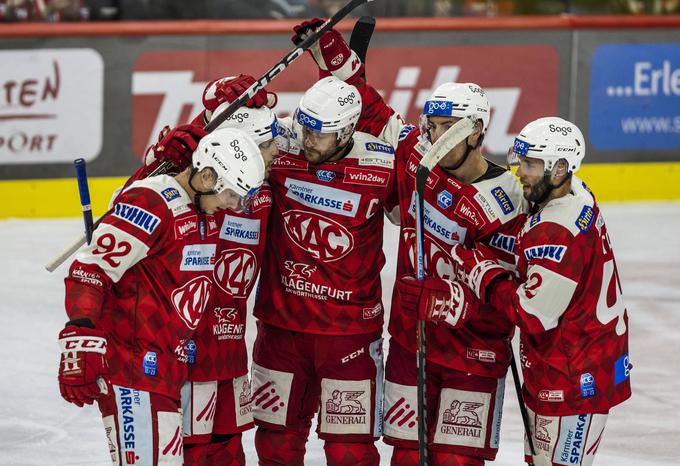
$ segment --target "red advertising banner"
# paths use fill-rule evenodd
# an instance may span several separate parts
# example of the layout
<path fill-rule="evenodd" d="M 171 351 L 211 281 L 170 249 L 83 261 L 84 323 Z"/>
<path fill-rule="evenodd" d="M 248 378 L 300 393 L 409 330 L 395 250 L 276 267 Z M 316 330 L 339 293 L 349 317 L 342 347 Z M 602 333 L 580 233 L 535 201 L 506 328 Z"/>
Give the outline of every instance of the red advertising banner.
<path fill-rule="evenodd" d="M 438 85 L 446 81 L 475 82 L 485 89 L 492 107 L 491 119 L 485 142 L 485 149 L 492 153 L 505 153 L 512 143 L 514 136 L 528 121 L 542 116 L 557 115 L 558 109 L 559 57 L 554 47 L 542 45 L 373 48 L 367 59 L 367 77 L 370 83 L 380 90 L 387 102 L 409 122 L 416 125 L 425 100 Z M 156 141 L 157 135 L 164 125 L 172 126 L 186 122 L 202 109 L 201 94 L 208 81 L 219 77 L 247 73 L 259 77 L 286 53 L 289 49 L 241 49 L 201 51 L 172 50 L 142 53 L 135 64 L 133 79 L 133 149 L 140 156 L 149 144 Z M 301 58 L 272 82 L 269 89 L 280 94 L 276 112 L 282 116 L 292 114 L 305 90 L 314 83 L 317 76 L 316 66 L 308 55 Z"/>

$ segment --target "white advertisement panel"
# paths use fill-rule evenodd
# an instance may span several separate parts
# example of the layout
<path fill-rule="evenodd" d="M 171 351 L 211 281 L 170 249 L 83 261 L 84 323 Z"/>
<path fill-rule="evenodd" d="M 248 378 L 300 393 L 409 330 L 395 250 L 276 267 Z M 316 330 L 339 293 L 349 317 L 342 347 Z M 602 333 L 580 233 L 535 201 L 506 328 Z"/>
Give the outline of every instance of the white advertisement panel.
<path fill-rule="evenodd" d="M 100 53 L 91 49 L 49 49 L 31 50 L 0 50 L 0 63 L 4 63 L 0 70 L 0 164 L 28 164 L 66 162 L 81 157 L 92 161 L 102 149 L 104 63 Z"/>

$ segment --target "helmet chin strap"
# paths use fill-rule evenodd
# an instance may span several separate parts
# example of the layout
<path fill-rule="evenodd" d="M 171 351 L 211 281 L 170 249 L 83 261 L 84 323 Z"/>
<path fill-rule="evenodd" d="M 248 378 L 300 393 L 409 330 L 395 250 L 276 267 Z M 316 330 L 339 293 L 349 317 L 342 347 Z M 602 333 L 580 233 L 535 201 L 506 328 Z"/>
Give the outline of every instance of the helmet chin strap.
<path fill-rule="evenodd" d="M 215 194 L 214 190 L 208 191 L 201 191 L 196 188 L 193 184 L 193 179 L 198 171 L 196 167 L 192 167 L 192 171 L 191 171 L 188 183 L 190 187 L 194 192 L 194 196 L 193 201 L 196 208 L 198 212 L 203 214 L 207 213 L 201 208 L 200 200 L 202 196 Z"/>
<path fill-rule="evenodd" d="M 484 138 L 484 134 L 481 134 L 476 144 L 473 146 L 467 143 L 467 138 L 465 139 L 466 145 L 466 149 L 460 161 L 454 166 L 450 166 L 442 167 L 449 171 L 455 171 L 459 169 L 465 162 L 468 158 L 471 152 L 481 146 Z"/>

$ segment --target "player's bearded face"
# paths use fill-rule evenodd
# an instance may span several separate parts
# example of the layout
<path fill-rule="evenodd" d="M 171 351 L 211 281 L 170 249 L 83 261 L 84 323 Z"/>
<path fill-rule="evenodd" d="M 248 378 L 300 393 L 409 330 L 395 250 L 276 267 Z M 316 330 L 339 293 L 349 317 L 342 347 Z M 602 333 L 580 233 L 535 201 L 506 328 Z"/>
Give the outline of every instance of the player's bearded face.
<path fill-rule="evenodd" d="M 544 161 L 539 159 L 527 157 L 522 157 L 519 161 L 519 167 L 517 174 L 523 187 L 523 195 L 525 199 L 531 202 L 535 202 L 543 198 L 546 192 L 550 189 L 545 177 Z"/>
<path fill-rule="evenodd" d="M 302 138 L 305 155 L 305 157 L 309 162 L 317 164 L 322 163 L 335 155 L 337 147 L 337 137 L 335 133 L 318 133 L 303 126 L 302 133 Z"/>

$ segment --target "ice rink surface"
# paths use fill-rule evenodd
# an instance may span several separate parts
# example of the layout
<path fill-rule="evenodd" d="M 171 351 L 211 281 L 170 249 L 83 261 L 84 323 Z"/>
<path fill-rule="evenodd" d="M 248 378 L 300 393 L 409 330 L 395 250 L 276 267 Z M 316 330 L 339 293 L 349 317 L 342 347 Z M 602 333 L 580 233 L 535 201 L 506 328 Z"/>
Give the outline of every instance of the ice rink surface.
<path fill-rule="evenodd" d="M 63 278 L 67 270 L 66 264 L 52 274 L 46 272 L 42 265 L 72 242 L 82 229 L 82 220 L 74 218 L 55 220 L 0 220 L 0 239 L 2 263 L 0 270 L 0 389 L 3 401 L 0 405 L 0 466 L 109 465 L 107 444 L 98 410 L 94 407 L 78 408 L 60 399 L 56 378 L 59 353 L 56 338 L 66 319 L 63 307 Z M 612 410 L 595 464 L 601 466 L 670 466 L 680 463 L 680 203 L 655 203 L 651 204 L 606 204 L 602 206 L 620 271 L 630 322 L 633 398 Z M 522 426 L 511 377 L 508 376 L 500 449 L 495 466 L 522 465 Z M 321 443 L 312 432 L 305 464 L 325 465 Z M 383 274 L 387 305 L 394 277 L 394 259 L 397 253 L 390 253 Z M 249 466 L 257 464 L 251 431 L 243 437 Z M 387 251 L 396 251 L 396 228 L 389 226 L 385 234 Z M 379 441 L 383 465 L 389 464 L 391 449 Z M 254 326 L 250 318 L 247 341 L 252 345 Z"/>

